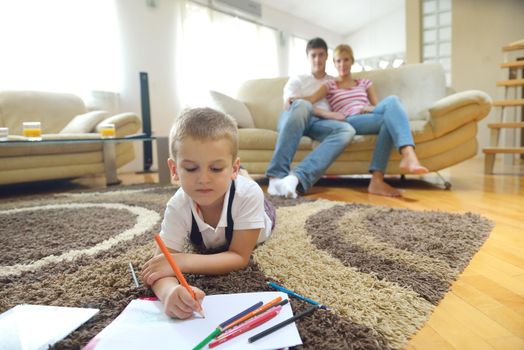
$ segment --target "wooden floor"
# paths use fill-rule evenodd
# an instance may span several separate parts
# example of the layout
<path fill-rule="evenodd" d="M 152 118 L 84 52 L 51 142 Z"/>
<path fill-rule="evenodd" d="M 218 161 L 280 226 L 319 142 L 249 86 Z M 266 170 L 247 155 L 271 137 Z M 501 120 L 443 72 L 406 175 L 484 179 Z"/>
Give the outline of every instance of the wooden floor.
<path fill-rule="evenodd" d="M 364 178 L 332 181 L 324 180 L 314 187 L 308 197 L 380 205 L 417 210 L 438 210 L 463 213 L 467 211 L 480 214 L 494 221 L 496 226 L 489 238 L 439 305 L 426 324 L 410 342 L 406 349 L 505 349 L 524 349 L 524 176 L 524 165 L 506 166 L 497 163 L 494 171 L 500 171 L 498 175 L 487 176 L 483 175 L 483 159 L 473 159 L 446 170 L 441 173 L 453 185 L 450 191 L 443 190 L 438 176 L 430 175 L 423 180 L 419 178 L 408 178 L 404 183 L 395 178 L 391 179 L 392 184 L 405 190 L 403 199 L 381 197 L 367 194 L 366 189 L 368 180 Z M 156 182 L 156 174 L 121 174 L 124 184 Z M 92 187 L 103 186 L 103 177 L 76 179 L 77 184 Z"/>

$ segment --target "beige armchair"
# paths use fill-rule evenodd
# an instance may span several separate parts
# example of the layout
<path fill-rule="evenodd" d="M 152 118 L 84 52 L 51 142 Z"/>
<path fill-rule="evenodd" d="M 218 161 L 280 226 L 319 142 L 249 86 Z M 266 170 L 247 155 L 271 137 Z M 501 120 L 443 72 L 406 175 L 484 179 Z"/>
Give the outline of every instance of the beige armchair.
<path fill-rule="evenodd" d="M 26 121 L 36 121 L 41 123 L 43 135 L 43 139 L 74 140 L 99 138 L 98 130 L 101 123 L 115 123 L 116 135 L 120 137 L 137 133 L 141 127 L 141 119 L 133 113 L 126 113 L 110 116 L 108 112 L 102 111 L 88 111 L 83 101 L 77 96 L 70 94 L 30 91 L 0 91 L 0 127 L 8 127 L 10 140 L 23 140 L 22 131 L 22 123 Z M 34 143 L 12 145 L 0 144 L 0 185 L 44 180 L 74 178 L 90 174 L 105 173 L 104 165 L 103 146 L 102 142 L 86 143 L 48 144 Z M 135 157 L 133 145 L 129 143 L 116 144 L 116 166 L 120 167 L 132 161 Z"/>

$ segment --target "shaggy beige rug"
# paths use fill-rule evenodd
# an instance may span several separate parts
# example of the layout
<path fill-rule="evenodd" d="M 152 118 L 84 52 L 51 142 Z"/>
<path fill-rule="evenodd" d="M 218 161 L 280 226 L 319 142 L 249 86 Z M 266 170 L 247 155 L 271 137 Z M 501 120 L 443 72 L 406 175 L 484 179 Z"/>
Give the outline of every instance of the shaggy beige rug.
<path fill-rule="evenodd" d="M 247 292 L 269 290 L 266 281 L 273 281 L 329 306 L 329 311 L 321 310 L 297 322 L 306 349 L 400 349 L 423 324 L 456 277 L 465 267 L 492 230 L 492 223 L 476 214 L 454 214 L 432 211 L 422 212 L 320 200 L 297 200 L 271 199 L 277 207 L 277 224 L 271 239 L 257 248 L 248 269 L 223 276 L 204 276 L 188 275 L 189 282 L 203 289 L 209 294 Z M 100 313 L 56 345 L 57 349 L 80 348 L 115 318 L 132 299 L 152 293 L 145 286 L 135 287 L 128 269 L 129 262 L 139 269 L 154 249 L 153 235 L 158 231 L 166 202 L 175 191 L 175 187 L 114 187 L 102 192 L 68 193 L 11 199 L 0 204 L 0 312 L 22 303 L 100 308 Z M 309 306 L 293 298 L 292 304 L 295 314 Z"/>

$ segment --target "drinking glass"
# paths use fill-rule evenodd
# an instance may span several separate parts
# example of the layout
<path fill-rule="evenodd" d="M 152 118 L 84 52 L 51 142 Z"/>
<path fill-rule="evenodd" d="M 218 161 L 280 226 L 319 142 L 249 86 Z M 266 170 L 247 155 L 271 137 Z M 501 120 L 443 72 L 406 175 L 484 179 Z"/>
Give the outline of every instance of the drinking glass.
<path fill-rule="evenodd" d="M 29 141 L 38 141 L 42 140 L 42 134 L 41 123 L 39 122 L 23 122 L 23 136 L 27 137 Z"/>

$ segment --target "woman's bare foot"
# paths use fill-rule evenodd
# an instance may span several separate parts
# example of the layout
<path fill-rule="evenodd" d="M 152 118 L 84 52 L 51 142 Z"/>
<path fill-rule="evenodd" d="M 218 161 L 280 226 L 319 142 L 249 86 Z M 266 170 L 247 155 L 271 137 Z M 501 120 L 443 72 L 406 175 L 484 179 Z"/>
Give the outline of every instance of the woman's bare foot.
<path fill-rule="evenodd" d="M 394 197 L 401 197 L 402 193 L 398 190 L 388 184 L 384 181 L 383 174 L 378 172 L 374 172 L 371 179 L 370 183 L 368 187 L 368 192 L 372 194 Z"/>
<path fill-rule="evenodd" d="M 401 149 L 402 159 L 398 167 L 404 172 L 412 174 L 425 174 L 429 172 L 427 168 L 421 165 L 412 146 L 406 146 Z"/>

